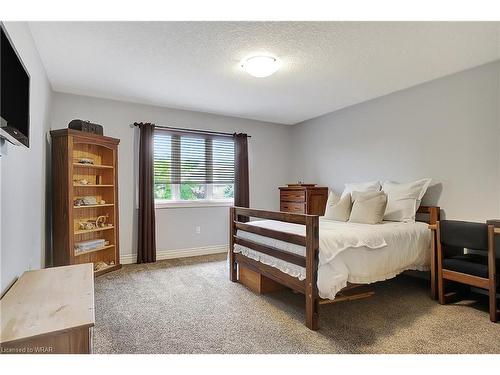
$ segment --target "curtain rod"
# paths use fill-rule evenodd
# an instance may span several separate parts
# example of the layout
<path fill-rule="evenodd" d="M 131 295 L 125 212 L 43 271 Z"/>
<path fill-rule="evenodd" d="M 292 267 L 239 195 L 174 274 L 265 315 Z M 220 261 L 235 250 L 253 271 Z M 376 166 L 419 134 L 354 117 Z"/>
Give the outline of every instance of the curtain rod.
<path fill-rule="evenodd" d="M 188 132 L 201 133 L 209 134 L 232 137 L 235 134 L 233 133 L 219 132 L 204 130 L 193 129 L 176 127 L 164 126 L 155 125 L 155 128 L 180 131 Z M 131 125 L 133 127 L 140 125 L 138 123 L 135 123 Z M 248 138 L 251 138 L 251 135 L 247 135 Z"/>

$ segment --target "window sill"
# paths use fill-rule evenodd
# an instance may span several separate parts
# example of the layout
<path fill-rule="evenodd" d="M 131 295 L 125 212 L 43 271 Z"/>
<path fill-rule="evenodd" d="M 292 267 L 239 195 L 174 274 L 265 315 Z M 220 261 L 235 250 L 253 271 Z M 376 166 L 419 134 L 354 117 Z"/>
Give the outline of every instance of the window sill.
<path fill-rule="evenodd" d="M 229 207 L 234 205 L 234 201 L 215 201 L 217 200 L 207 201 L 200 200 L 198 201 L 179 201 L 159 202 L 155 202 L 155 209 L 181 208 L 190 208 L 211 207 Z"/>

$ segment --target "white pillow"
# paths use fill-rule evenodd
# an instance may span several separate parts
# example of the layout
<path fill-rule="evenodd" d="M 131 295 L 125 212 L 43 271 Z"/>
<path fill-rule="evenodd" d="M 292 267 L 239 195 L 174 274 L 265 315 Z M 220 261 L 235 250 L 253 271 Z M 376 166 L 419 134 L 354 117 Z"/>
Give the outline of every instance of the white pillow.
<path fill-rule="evenodd" d="M 346 183 L 345 186 L 344 190 L 342 194 L 342 197 L 346 195 L 355 191 L 359 192 L 376 191 L 380 191 L 381 189 L 381 185 L 379 181 L 370 181 L 372 182 L 350 183 Z"/>
<path fill-rule="evenodd" d="M 326 206 L 325 211 L 324 217 L 327 219 L 346 222 L 349 218 L 351 211 L 351 196 L 352 195 L 348 194 L 340 198 L 332 191 L 329 195 Z"/>
<path fill-rule="evenodd" d="M 380 191 L 370 192 L 358 192 L 354 191 L 352 195 L 353 204 L 350 217 L 349 222 L 369 224 L 380 224 L 383 220 L 387 202 L 387 197 L 385 193 Z"/>
<path fill-rule="evenodd" d="M 410 222 L 414 222 L 416 213 L 420 205 L 422 198 L 431 182 L 431 178 L 425 178 L 423 179 L 406 183 L 398 183 L 387 181 L 382 184 L 382 189 L 387 195 L 388 199 L 386 211 L 384 216 L 384 220 L 391 221 Z"/>

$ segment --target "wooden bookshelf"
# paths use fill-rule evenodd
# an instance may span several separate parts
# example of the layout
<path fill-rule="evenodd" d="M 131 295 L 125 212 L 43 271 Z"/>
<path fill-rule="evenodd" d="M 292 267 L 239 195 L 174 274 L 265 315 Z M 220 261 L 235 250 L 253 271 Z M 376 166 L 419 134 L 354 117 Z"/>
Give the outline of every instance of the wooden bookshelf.
<path fill-rule="evenodd" d="M 107 264 L 104 268 L 94 272 L 95 276 L 120 268 L 119 253 L 118 169 L 117 167 L 119 139 L 92 134 L 71 129 L 51 130 L 52 144 L 53 223 L 53 264 L 57 266 L 86 263 L 94 263 L 94 267 L 101 262 Z M 95 249 L 84 251 L 76 251 L 75 243 L 103 238 L 106 245 Z M 87 222 L 94 222 L 100 216 L 106 216 L 106 226 L 89 229 L 81 229 L 80 223 Z M 75 201 L 85 197 L 94 197 L 98 204 L 92 205 L 75 205 Z M 83 159 L 91 159 L 94 164 L 78 162 Z"/>

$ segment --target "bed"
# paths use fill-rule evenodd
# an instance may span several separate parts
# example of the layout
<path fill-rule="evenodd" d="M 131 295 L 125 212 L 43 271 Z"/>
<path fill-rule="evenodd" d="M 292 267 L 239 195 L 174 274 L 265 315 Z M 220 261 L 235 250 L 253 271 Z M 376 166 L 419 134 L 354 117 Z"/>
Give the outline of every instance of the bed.
<path fill-rule="evenodd" d="M 358 286 L 388 279 L 394 277 L 405 270 L 431 271 L 431 294 L 434 299 L 436 294 L 435 279 L 435 235 L 432 229 L 439 217 L 439 208 L 421 206 L 418 213 L 425 216 L 423 221 L 412 223 L 388 222 L 374 225 L 339 222 L 325 219 L 317 216 L 258 210 L 236 207 L 230 208 L 230 280 L 238 282 L 238 268 L 242 279 L 242 270 L 248 270 L 273 283 L 277 283 L 305 295 L 306 303 L 306 326 L 313 330 L 319 329 L 319 305 L 339 299 L 339 295 Z M 365 292 L 356 296 L 361 297 L 372 295 Z M 247 221 L 249 217 L 260 220 Z"/>

